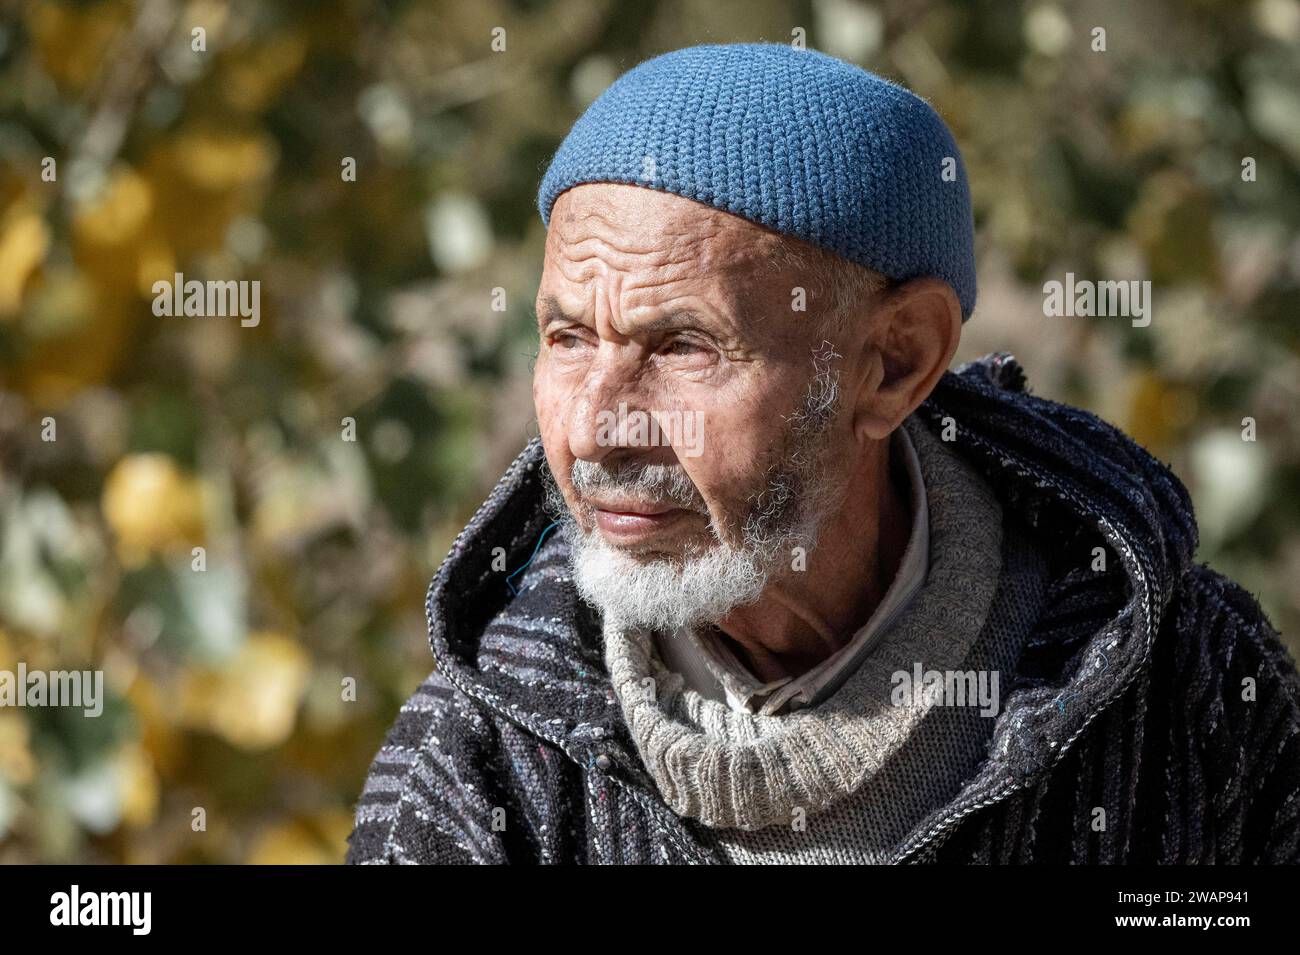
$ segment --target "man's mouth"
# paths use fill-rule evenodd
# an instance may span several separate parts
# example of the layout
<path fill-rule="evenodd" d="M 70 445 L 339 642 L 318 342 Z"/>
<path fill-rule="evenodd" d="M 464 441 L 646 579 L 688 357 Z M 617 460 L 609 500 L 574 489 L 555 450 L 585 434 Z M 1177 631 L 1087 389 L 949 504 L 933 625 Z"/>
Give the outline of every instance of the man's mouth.
<path fill-rule="evenodd" d="M 588 501 L 594 512 L 595 521 L 604 536 L 612 542 L 627 544 L 640 543 L 659 534 L 672 525 L 695 512 L 673 504 L 658 504 L 626 499 L 622 500 Z"/>

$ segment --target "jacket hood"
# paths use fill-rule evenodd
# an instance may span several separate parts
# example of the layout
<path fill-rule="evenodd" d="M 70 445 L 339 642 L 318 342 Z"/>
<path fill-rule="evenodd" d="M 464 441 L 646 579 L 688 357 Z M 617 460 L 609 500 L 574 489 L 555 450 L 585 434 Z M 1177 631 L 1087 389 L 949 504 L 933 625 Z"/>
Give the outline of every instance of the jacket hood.
<path fill-rule="evenodd" d="M 1104 574 L 1123 577 L 1122 597 L 1084 627 L 1081 640 L 1026 648 L 1023 678 L 1006 697 L 995 725 L 988 761 L 944 812 L 946 820 L 989 802 L 1035 782 L 1063 757 L 1080 734 L 1145 668 L 1166 604 L 1196 551 L 1196 530 L 1187 491 L 1173 474 L 1119 430 L 1088 413 L 1028 394 L 1022 369 L 1011 356 L 1000 352 L 947 373 L 917 414 L 971 462 L 997 492 L 1005 513 L 1016 516 L 1056 556 L 1055 577 L 1084 579 L 1098 567 L 1069 565 L 1063 555 L 1104 555 Z M 566 573 L 568 546 L 542 507 L 545 460 L 539 439 L 532 439 L 457 539 L 430 585 L 426 601 L 430 646 L 439 671 L 463 692 L 530 733 L 556 745 L 582 765 L 604 757 L 628 777 L 654 788 L 640 766 L 604 667 L 599 614 L 580 599 Z M 501 667 L 494 659 L 493 633 L 498 624 L 547 632 L 547 680 L 530 678 L 528 666 Z M 942 821 L 922 828 L 899 857 L 917 852 L 944 830 Z"/>

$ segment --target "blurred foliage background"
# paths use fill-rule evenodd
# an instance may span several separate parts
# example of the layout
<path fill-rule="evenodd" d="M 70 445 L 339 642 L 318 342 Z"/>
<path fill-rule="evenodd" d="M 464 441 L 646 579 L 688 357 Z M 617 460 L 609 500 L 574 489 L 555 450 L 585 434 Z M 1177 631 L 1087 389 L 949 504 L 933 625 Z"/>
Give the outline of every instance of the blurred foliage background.
<path fill-rule="evenodd" d="M 1037 393 L 1084 406 L 1120 424 L 1185 478 L 1199 507 L 1202 558 L 1256 592 L 1295 653 L 1300 611 L 1300 324 L 1300 1 L 1108 0 L 809 2 L 542 0 L 471 3 L 119 1 L 7 4 L 0 26 L 0 669 L 102 668 L 109 698 L 102 718 L 60 709 L 0 709 L 0 862 L 339 862 L 366 767 L 401 703 L 430 669 L 421 601 L 428 579 L 485 491 L 534 430 L 528 369 L 543 232 L 533 202 L 544 164 L 577 114 L 624 69 L 655 53 L 697 42 L 792 38 L 900 80 L 933 102 L 955 130 L 971 174 L 978 229 L 981 298 L 958 357 L 1007 348 L 1023 359 Z M 1147 329 L 1116 318 L 1044 318 L 1042 284 L 1065 275 L 1152 280 L 1155 318 Z M 261 321 L 153 316 L 151 284 L 178 271 L 189 277 L 261 281 Z M 1256 419 L 1258 441 L 1241 440 L 1242 418 Z M 207 570 L 192 570 L 193 547 L 206 548 Z M 343 418 L 355 418 L 357 441 L 343 441 Z M 1093 50 L 1095 26 L 1106 28 L 1106 52 Z M 56 160 L 55 181 L 41 178 L 45 157 Z M 493 289 L 505 289 L 505 311 L 492 309 Z"/>

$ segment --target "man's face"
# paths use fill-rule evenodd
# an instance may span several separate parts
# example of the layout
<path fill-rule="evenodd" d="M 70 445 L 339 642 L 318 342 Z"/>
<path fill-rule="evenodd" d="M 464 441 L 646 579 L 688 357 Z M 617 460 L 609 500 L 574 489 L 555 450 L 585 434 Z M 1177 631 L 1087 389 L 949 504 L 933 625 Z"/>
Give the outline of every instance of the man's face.
<path fill-rule="evenodd" d="M 649 600 L 658 606 L 653 615 L 682 623 L 718 618 L 738 602 L 752 601 L 795 543 L 810 547 L 818 517 L 832 502 L 836 470 L 826 451 L 844 424 L 836 419 L 831 357 L 818 338 L 812 313 L 793 309 L 800 280 L 772 266 L 775 236 L 739 218 L 679 197 L 633 186 L 593 183 L 563 193 L 553 208 L 537 305 L 541 341 L 534 379 L 534 400 L 546 457 L 577 534 L 579 587 L 609 611 Z M 636 599 L 618 600 L 611 589 Z M 670 591 L 656 600 L 651 591 Z"/>

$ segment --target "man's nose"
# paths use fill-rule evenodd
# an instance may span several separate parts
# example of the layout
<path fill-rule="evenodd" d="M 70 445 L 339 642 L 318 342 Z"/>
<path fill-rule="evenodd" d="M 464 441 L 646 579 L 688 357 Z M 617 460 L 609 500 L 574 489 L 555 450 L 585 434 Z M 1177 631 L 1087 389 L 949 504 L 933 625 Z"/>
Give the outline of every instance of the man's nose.
<path fill-rule="evenodd" d="M 626 445 L 626 429 L 619 426 L 625 416 L 640 409 L 635 362 L 632 357 L 608 352 L 594 361 L 585 380 L 572 401 L 568 425 L 568 439 L 571 453 L 578 459 L 594 462 L 599 462 Z"/>

